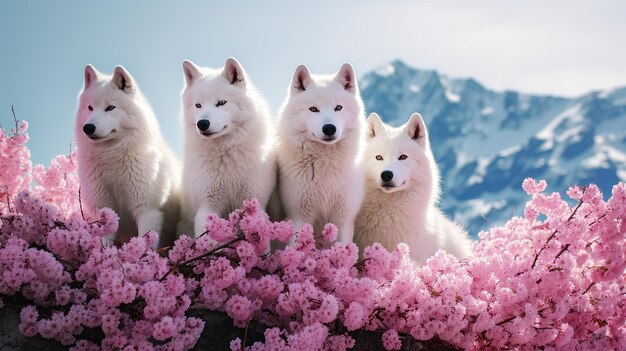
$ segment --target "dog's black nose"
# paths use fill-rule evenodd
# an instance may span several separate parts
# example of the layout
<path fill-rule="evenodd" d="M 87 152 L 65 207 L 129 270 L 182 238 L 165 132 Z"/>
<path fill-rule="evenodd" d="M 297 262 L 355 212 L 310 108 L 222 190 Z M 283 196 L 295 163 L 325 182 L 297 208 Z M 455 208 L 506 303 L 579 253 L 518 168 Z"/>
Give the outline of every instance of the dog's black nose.
<path fill-rule="evenodd" d="M 331 124 L 324 124 L 322 128 L 323 133 L 327 136 L 332 136 L 336 133 L 336 129 L 335 125 Z"/>
<path fill-rule="evenodd" d="M 384 182 L 388 182 L 392 180 L 393 178 L 393 172 L 389 171 L 390 170 L 386 170 L 381 173 L 381 178 Z"/>
<path fill-rule="evenodd" d="M 197 126 L 199 130 L 204 131 L 208 130 L 210 126 L 210 121 L 205 119 L 204 119 L 197 121 Z"/>
<path fill-rule="evenodd" d="M 97 127 L 93 124 L 85 124 L 83 127 L 83 129 L 84 133 L 88 136 L 90 136 L 95 132 L 96 128 Z"/>

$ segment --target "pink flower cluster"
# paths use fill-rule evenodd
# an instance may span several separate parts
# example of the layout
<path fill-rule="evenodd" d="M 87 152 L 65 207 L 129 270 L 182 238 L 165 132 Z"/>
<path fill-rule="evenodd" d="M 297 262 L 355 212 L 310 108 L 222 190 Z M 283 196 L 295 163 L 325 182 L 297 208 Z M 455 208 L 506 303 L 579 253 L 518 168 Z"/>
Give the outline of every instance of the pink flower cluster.
<path fill-rule="evenodd" d="M 64 213 L 71 213 L 79 210 L 79 185 L 76 171 L 77 167 L 75 152 L 72 152 L 68 157 L 60 155 L 54 158 L 48 168 L 41 165 L 35 165 L 32 170 L 32 176 L 37 185 L 32 190 L 33 194 L 39 196 L 44 202 L 53 203 Z"/>
<path fill-rule="evenodd" d="M 57 156 L 49 168 L 31 166 L 28 149 L 23 145 L 27 140 L 25 122 L 22 128 L 10 135 L 0 129 L 0 159 L 10 161 L 3 164 L 0 176 L 4 197 L 0 206 L 0 297 L 19 295 L 36 304 L 24 307 L 21 313 L 20 332 L 27 336 L 40 335 L 45 338 L 54 339 L 77 350 L 104 349 L 188 350 L 195 345 L 204 327 L 204 321 L 184 316 L 192 301 L 185 293 L 185 278 L 176 272 L 161 280 L 171 266 L 168 259 L 151 249 L 158 239 L 156 233 L 134 238 L 120 247 L 104 247 L 100 238 L 116 231 L 119 217 L 109 209 L 101 209 L 95 218 L 84 218 L 80 209 L 78 186 L 76 179 L 76 165 L 72 153 L 69 157 Z M 100 329 L 104 336 L 96 340 L 78 340 L 85 330 Z M 30 186 L 33 179 L 37 185 Z"/>
<path fill-rule="evenodd" d="M 195 345 L 204 327 L 204 321 L 186 314 L 191 307 L 222 311 L 231 317 L 235 326 L 245 328 L 253 319 L 267 326 L 263 342 L 234 339 L 230 345 L 232 350 L 345 350 L 355 347 L 354 331 L 380 331 L 382 346 L 388 350 L 400 350 L 407 339 L 426 340 L 437 338 L 463 349 L 538 349 L 623 350 L 626 343 L 626 184 L 617 184 L 607 202 L 595 185 L 569 188 L 570 203 L 557 194 L 545 194 L 545 181 L 525 180 L 522 188 L 533 198 L 527 203 L 523 217 L 515 217 L 503 226 L 481 233 L 472 256 L 461 261 L 441 250 L 423 266 L 415 266 L 409 258 L 407 245 L 402 244 L 390 253 L 377 243 L 360 253 L 356 245 L 336 243 L 337 228 L 329 223 L 319 234 L 307 223 L 298 230 L 292 244 L 282 249 L 272 249 L 275 243 L 289 241 L 295 231 L 290 222 L 272 222 L 254 198 L 225 218 L 209 216 L 205 225 L 206 233 L 195 239 L 182 235 L 167 253 L 152 250 L 158 236 L 152 232 L 119 246 L 104 246 L 99 238 L 117 230 L 118 215 L 104 208 L 93 218 L 82 218 L 73 156 L 56 158 L 48 169 L 30 164 L 24 127 L 10 135 L 0 129 L 0 160 L 4 164 L 0 176 L 0 314 L 7 298 L 18 294 L 33 303 L 21 309 L 20 333 L 54 339 L 77 350 L 188 350 Z M 89 339 L 90 330 L 100 330 L 99 337 Z"/>
<path fill-rule="evenodd" d="M 17 194 L 21 189 L 28 188 L 32 180 L 32 163 L 30 159 L 30 151 L 25 145 L 29 138 L 26 132 L 29 124 L 25 121 L 19 122 L 15 119 L 15 127 L 8 132 L 4 129 L 0 127 L 0 163 L 3 167 L 0 167 L 0 210 L 4 211 L 11 210 L 6 206 L 9 206 L 12 199 L 12 194 Z"/>
<path fill-rule="evenodd" d="M 208 236 L 215 238 L 212 255 L 204 256 L 198 250 L 185 257 L 187 263 L 191 257 L 203 257 L 193 263 L 202 292 L 193 299 L 207 308 L 224 311 L 235 321 L 235 325 L 243 327 L 253 319 L 274 327 L 265 332 L 265 342 L 246 345 L 244 340 L 234 340 L 230 346 L 234 351 L 246 346 L 253 350 L 294 349 L 348 349 L 356 343 L 349 332 L 360 329 L 371 331 L 383 330 L 382 345 L 389 350 L 401 349 L 403 337 L 426 341 L 435 337 L 465 349 L 545 348 L 599 350 L 621 348 L 626 340 L 625 285 L 626 186 L 620 183 L 613 188 L 613 196 L 605 203 L 597 186 L 574 187 L 567 193 L 579 203 L 572 207 L 557 194 L 543 194 L 546 183 L 527 179 L 523 188 L 534 197 L 527 205 L 524 218 L 512 218 L 504 227 L 495 227 L 482 235 L 471 257 L 462 261 L 444 252 L 439 252 L 423 266 L 415 266 L 408 258 L 408 246 L 402 245 L 390 253 L 377 244 L 365 249 L 360 262 L 356 245 L 335 244 L 326 249 L 318 249 L 320 241 L 336 238 L 336 227 L 328 225 L 320 236 L 315 236 L 310 225 L 304 225 L 296 235 L 295 243 L 282 250 L 269 251 L 268 242 L 277 238 L 273 230 L 276 226 L 258 208 L 258 202 L 251 201 L 227 220 L 210 216 L 206 226 Z M 191 250 L 194 245 L 191 240 L 183 238 Z M 212 231 L 227 228 L 228 235 Z M 255 257 L 250 240 L 257 244 Z M 227 244 L 219 240 L 220 235 L 229 240 Z M 252 228 L 240 224 L 255 222 Z M 539 214 L 546 215 L 544 220 L 538 221 Z"/>

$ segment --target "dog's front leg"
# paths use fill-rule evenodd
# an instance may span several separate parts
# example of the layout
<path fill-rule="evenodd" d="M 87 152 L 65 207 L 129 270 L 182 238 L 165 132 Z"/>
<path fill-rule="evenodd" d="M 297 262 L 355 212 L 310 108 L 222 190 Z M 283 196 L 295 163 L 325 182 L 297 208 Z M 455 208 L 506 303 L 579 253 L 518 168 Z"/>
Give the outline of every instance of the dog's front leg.
<path fill-rule="evenodd" d="M 294 232 L 293 233 L 291 237 L 287 243 L 287 246 L 292 246 L 295 244 L 296 238 L 299 232 L 306 221 L 305 221 L 301 219 L 291 219 Z"/>
<path fill-rule="evenodd" d="M 354 219 L 350 219 L 346 221 L 338 228 L 339 232 L 338 233 L 338 238 L 339 242 L 345 244 L 349 243 L 353 241 L 354 231 Z"/>
<path fill-rule="evenodd" d="M 138 234 L 140 237 L 150 231 L 154 231 L 158 233 L 160 238 L 161 233 L 164 215 L 159 209 L 153 208 L 146 208 L 135 212 L 135 216 L 137 224 Z M 158 247 L 158 242 L 154 244 Z"/>
<path fill-rule="evenodd" d="M 205 232 L 205 226 L 207 219 L 209 215 L 217 213 L 215 210 L 207 206 L 201 206 L 197 211 L 194 220 L 194 233 L 196 238 L 201 235 Z"/>

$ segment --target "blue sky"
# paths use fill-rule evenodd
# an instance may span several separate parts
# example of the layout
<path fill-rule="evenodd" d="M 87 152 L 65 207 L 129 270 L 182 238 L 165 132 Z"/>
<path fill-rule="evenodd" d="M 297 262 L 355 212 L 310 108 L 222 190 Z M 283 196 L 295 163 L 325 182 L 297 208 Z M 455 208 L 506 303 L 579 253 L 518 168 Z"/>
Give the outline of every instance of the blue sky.
<path fill-rule="evenodd" d="M 315 74 L 335 72 L 343 62 L 351 62 L 359 75 L 398 57 L 414 67 L 437 69 L 452 76 L 463 77 L 472 76 L 492 88 L 564 95 L 577 95 L 591 90 L 626 85 L 626 45 L 622 44 L 626 31 L 626 2 L 620 1 L 452 1 L 379 1 L 361 0 L 300 2 L 296 1 L 62 1 L 0 1 L 0 123 L 7 128 L 12 124 L 11 105 L 15 106 L 18 118 L 29 120 L 33 162 L 47 164 L 54 155 L 67 152 L 72 139 L 76 99 L 82 84 L 84 66 L 89 62 L 104 72 L 111 72 L 115 65 L 122 64 L 134 75 L 144 93 L 152 103 L 167 139 L 180 156 L 179 97 L 183 84 L 181 63 L 188 58 L 201 65 L 218 67 L 230 56 L 237 57 L 275 111 L 279 108 L 295 66 L 305 62 Z"/>

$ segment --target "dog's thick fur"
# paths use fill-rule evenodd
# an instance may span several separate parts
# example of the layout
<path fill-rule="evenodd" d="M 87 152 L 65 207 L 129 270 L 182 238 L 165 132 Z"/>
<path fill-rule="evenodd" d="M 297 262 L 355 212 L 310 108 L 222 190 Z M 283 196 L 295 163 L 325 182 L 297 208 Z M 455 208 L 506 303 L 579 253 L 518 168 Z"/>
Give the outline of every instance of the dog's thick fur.
<path fill-rule="evenodd" d="M 354 220 L 362 202 L 364 182 L 364 177 L 359 158 L 365 124 L 362 102 L 352 66 L 345 63 L 335 75 L 327 76 L 312 76 L 306 66 L 300 65 L 296 69 L 285 101 L 278 119 L 277 152 L 280 196 L 287 218 L 292 219 L 297 229 L 304 223 L 312 223 L 317 233 L 326 222 L 336 223 L 339 230 L 339 240 L 344 243 L 352 241 L 354 229 Z M 328 125 L 334 126 L 331 134 Z"/>
<path fill-rule="evenodd" d="M 364 159 L 366 178 L 365 199 L 356 221 L 355 241 L 362 251 L 366 247 L 378 241 L 387 249 L 392 251 L 400 242 L 409 244 L 411 258 L 416 262 L 422 264 L 440 248 L 460 258 L 466 257 L 471 252 L 471 242 L 464 230 L 449 220 L 436 206 L 439 195 L 439 172 L 431 150 L 426 127 L 421 116 L 416 113 L 411 116 L 406 124 L 398 129 L 384 125 L 378 114 L 371 114 L 367 119 L 370 129 Z"/>
<path fill-rule="evenodd" d="M 182 220 L 178 231 L 197 236 L 204 232 L 204 224 L 209 214 L 224 216 L 241 206 L 243 200 L 254 197 L 258 198 L 262 206 L 266 205 L 274 189 L 276 181 L 276 166 L 271 147 L 273 139 L 272 124 L 266 102 L 255 89 L 240 63 L 235 58 L 228 58 L 223 69 L 200 68 L 188 60 L 183 63 L 185 86 L 182 92 L 182 118 L 184 141 Z"/>
<path fill-rule="evenodd" d="M 179 213 L 179 193 L 180 179 L 178 162 L 162 137 L 157 120 L 149 104 L 142 94 L 132 76 L 121 66 L 116 66 L 112 76 L 100 73 L 92 65 L 87 65 L 84 72 L 84 87 L 79 96 L 75 125 L 75 137 L 77 145 L 78 170 L 82 204 L 88 216 L 94 217 L 98 208 L 107 207 L 113 209 L 120 217 L 119 229 L 113 238 L 117 241 L 126 242 L 131 236 L 142 235 L 151 230 L 159 232 L 161 245 L 170 245 L 174 239 Z"/>

